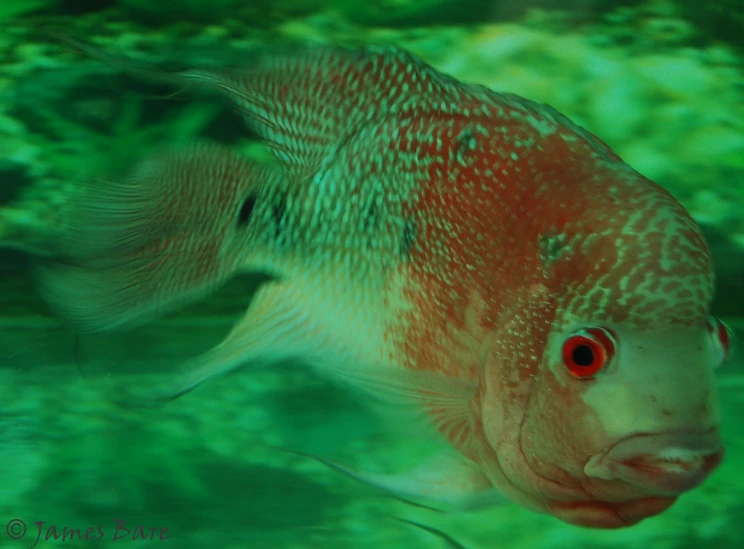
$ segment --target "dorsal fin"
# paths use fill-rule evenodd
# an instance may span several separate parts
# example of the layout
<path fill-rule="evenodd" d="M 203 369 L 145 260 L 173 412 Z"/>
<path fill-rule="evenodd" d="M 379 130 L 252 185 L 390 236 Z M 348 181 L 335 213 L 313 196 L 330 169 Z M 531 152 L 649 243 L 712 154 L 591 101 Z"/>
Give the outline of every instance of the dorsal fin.
<path fill-rule="evenodd" d="M 352 128 L 398 113 L 409 106 L 424 102 L 442 102 L 456 97 L 458 84 L 408 52 L 392 46 L 379 46 L 351 50 L 338 47 L 323 47 L 294 52 L 265 54 L 255 59 L 249 67 L 226 71 L 195 70 L 180 73 L 183 80 L 217 87 L 239 106 L 251 128 L 268 141 L 280 160 L 290 166 L 311 165 L 331 152 Z"/>
<path fill-rule="evenodd" d="M 90 56 L 134 76 L 183 86 L 194 85 L 221 92 L 238 106 L 250 128 L 261 137 L 290 172 L 297 170 L 304 174 L 336 150 L 343 139 L 361 125 L 393 115 L 411 107 L 453 105 L 466 88 L 454 79 L 441 73 L 412 54 L 394 46 L 373 46 L 362 48 L 349 48 L 322 46 L 259 54 L 247 59 L 245 66 L 229 69 L 196 69 L 179 72 L 167 72 L 107 53 L 89 44 L 67 37 L 56 35 L 59 39 L 81 50 Z"/>

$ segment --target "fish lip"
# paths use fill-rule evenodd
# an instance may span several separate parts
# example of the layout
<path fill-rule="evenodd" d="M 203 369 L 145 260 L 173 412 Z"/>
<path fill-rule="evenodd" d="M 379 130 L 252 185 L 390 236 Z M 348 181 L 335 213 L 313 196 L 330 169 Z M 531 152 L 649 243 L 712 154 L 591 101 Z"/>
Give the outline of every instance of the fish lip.
<path fill-rule="evenodd" d="M 585 467 L 585 474 L 590 477 L 623 481 L 648 494 L 669 496 L 678 495 L 699 485 L 722 461 L 724 450 L 723 445 L 717 430 L 713 429 L 702 433 L 680 432 L 634 434 L 619 441 L 603 453 L 590 458 Z"/>

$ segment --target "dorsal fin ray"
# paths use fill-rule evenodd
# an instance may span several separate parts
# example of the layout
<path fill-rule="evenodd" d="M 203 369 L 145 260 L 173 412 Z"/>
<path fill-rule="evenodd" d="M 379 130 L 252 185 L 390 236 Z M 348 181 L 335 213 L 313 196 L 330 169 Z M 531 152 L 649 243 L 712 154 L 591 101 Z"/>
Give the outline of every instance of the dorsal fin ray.
<path fill-rule="evenodd" d="M 257 54 L 242 67 L 227 69 L 196 69 L 179 72 L 168 72 L 107 53 L 90 44 L 66 36 L 55 36 L 98 60 L 136 77 L 188 87 L 192 85 L 221 92 L 240 109 L 248 126 L 260 136 L 288 170 L 306 173 L 334 151 L 346 135 L 368 122 L 377 121 L 411 107 L 452 105 L 467 88 L 452 78 L 441 73 L 412 54 L 395 46 L 372 46 L 361 48 L 350 48 L 323 46 Z"/>
<path fill-rule="evenodd" d="M 180 74 L 184 80 L 216 87 L 238 105 L 250 127 L 269 143 L 281 161 L 291 167 L 312 165 L 335 149 L 347 133 L 360 126 L 398 113 L 414 104 L 454 99 L 459 85 L 409 53 L 392 46 L 379 46 L 351 50 L 338 47 L 323 47 L 291 52 L 262 55 L 249 67 L 226 71 L 187 71 Z"/>

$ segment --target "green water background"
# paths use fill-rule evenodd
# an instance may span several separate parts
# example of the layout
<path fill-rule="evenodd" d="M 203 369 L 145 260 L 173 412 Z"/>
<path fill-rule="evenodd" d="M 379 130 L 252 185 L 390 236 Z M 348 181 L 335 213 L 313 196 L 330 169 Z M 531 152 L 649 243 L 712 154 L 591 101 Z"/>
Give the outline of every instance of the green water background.
<path fill-rule="evenodd" d="M 82 178 L 114 174 L 156 145 L 199 137 L 221 140 L 250 155 L 261 153 L 241 122 L 223 103 L 202 97 L 164 97 L 173 91 L 131 80 L 52 41 L 44 31 L 52 26 L 138 59 L 173 66 L 227 64 L 267 44 L 397 42 L 453 76 L 549 103 L 601 137 L 635 168 L 671 190 L 704 226 L 720 273 L 714 310 L 744 336 L 744 4 L 739 1 L 600 1 L 398 0 L 371 2 L 316 0 L 185 2 L 5 0 L 0 10 L 0 206 L 32 210 L 41 254 L 54 224 L 60 198 Z M 156 410 L 121 409 L 106 398 L 107 391 L 126 383 L 153 386 L 183 359 L 218 341 L 248 301 L 255 281 L 237 280 L 197 307 L 126 336 L 76 341 L 33 294 L 26 253 L 2 251 L 0 263 L 0 547 L 28 548 L 36 539 L 37 525 L 95 530 L 90 538 L 40 541 L 41 548 L 176 547 L 180 549 L 319 548 L 441 548 L 445 542 L 391 517 L 405 517 L 446 531 L 468 549 L 561 548 L 744 548 L 744 428 L 744 364 L 741 352 L 721 373 L 724 435 L 728 451 L 725 463 L 702 487 L 683 497 L 670 511 L 630 529 L 608 532 L 577 529 L 511 505 L 477 513 L 445 516 L 393 501 L 342 477 L 316 462 L 276 450 L 280 447 L 318 453 L 360 468 L 392 472 L 414 464 L 428 451 L 428 441 L 400 433 L 373 414 L 356 395 L 316 377 L 300 366 L 236 373 Z M 167 530 L 168 540 L 133 541 L 134 525 Z M 111 356 L 121 369 L 91 385 L 76 366 L 97 375 Z M 18 530 L 2 531 L 11 519 L 23 520 L 28 530 L 23 540 L 10 539 Z M 117 519 L 133 532 L 114 540 Z"/>

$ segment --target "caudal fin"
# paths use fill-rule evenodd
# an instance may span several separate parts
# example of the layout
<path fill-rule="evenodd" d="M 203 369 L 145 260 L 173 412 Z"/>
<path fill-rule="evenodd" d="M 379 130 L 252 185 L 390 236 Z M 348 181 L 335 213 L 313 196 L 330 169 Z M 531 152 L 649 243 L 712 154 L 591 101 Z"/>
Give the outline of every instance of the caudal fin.
<path fill-rule="evenodd" d="M 258 230 L 252 215 L 260 188 L 277 177 L 271 168 L 246 161 L 224 146 L 202 143 L 157 153 L 140 162 L 130 177 L 119 181 L 99 181 L 90 183 L 66 205 L 65 224 L 56 241 L 60 259 L 41 262 L 38 269 L 39 290 L 56 312 L 82 331 L 104 331 L 124 325 L 136 325 L 206 295 L 244 267 L 251 253 L 251 242 Z"/>

